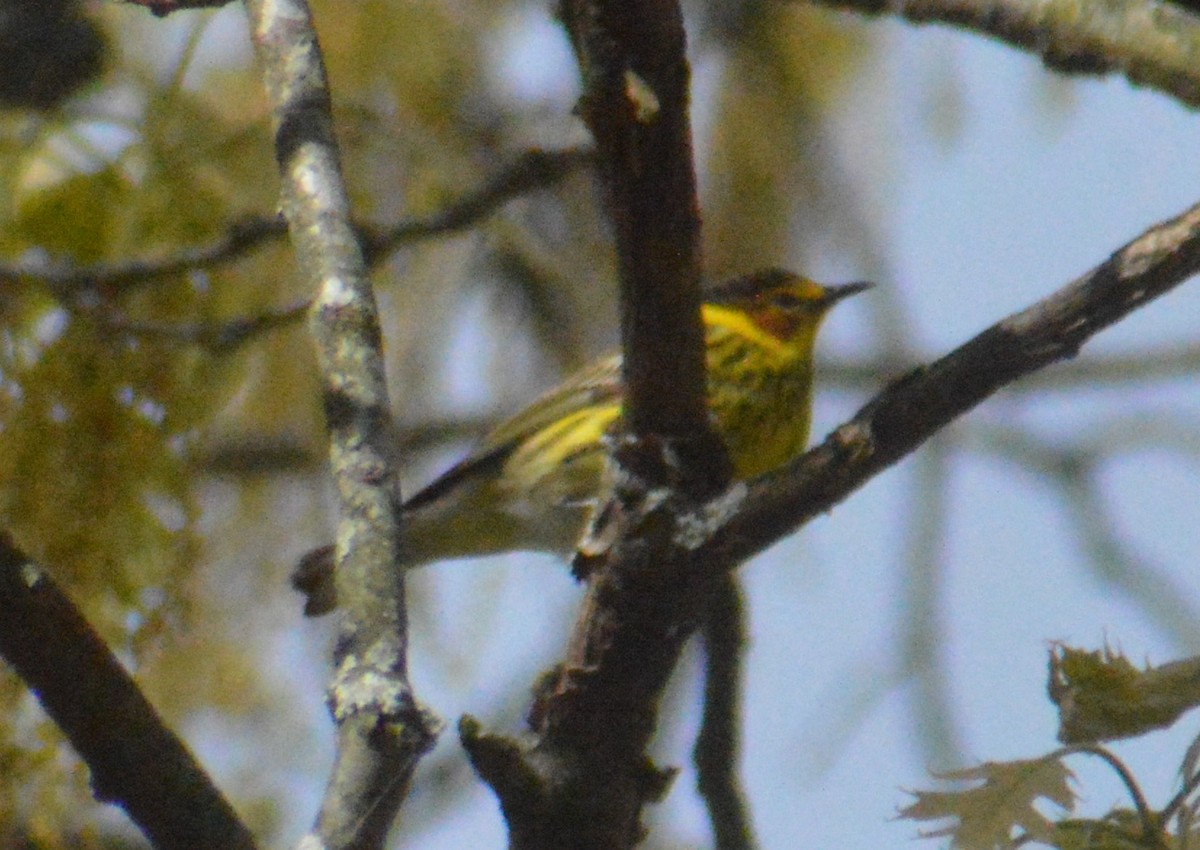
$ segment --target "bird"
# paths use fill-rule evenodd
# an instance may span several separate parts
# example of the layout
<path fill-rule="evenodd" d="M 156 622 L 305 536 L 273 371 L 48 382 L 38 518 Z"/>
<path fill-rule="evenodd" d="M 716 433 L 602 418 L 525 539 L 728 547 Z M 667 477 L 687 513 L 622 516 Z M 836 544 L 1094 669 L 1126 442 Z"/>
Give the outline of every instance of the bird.
<path fill-rule="evenodd" d="M 518 551 L 543 551 L 564 554 L 574 550 L 592 509 L 605 497 L 606 435 L 617 425 L 622 397 L 620 354 L 609 354 L 579 371 L 488 432 L 468 455 L 403 503 L 402 560 L 406 569 L 442 560 Z M 735 479 L 749 480 L 779 467 L 804 452 L 810 431 L 815 340 L 822 321 L 835 304 L 872 286 L 865 282 L 825 286 L 786 270 L 771 267 L 715 285 L 704 294 L 701 313 L 705 334 L 708 406 L 713 427 L 727 447 Z M 318 617 L 336 608 L 333 546 L 323 546 L 303 556 L 293 574 L 292 585 L 306 595 L 305 615 Z"/>

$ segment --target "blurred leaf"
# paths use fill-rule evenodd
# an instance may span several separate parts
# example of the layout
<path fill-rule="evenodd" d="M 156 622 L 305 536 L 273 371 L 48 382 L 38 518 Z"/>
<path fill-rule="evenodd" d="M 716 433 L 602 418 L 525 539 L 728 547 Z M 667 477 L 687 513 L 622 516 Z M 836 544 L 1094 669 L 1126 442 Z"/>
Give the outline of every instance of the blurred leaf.
<path fill-rule="evenodd" d="M 1014 839 L 1025 837 L 1042 841 L 1053 836 L 1056 825 L 1034 807 L 1038 800 L 1045 799 L 1066 810 L 1072 809 L 1075 797 L 1068 784 L 1073 775 L 1058 757 L 1007 762 L 988 762 L 973 768 L 935 774 L 940 779 L 964 783 L 980 783 L 955 791 L 913 791 L 916 801 L 899 812 L 902 818 L 919 821 L 952 821 L 952 823 L 921 834 L 926 837 L 950 837 L 950 847 L 965 850 L 997 850 L 1010 847 Z"/>
<path fill-rule="evenodd" d="M 1136 811 L 1128 809 L 1115 809 L 1100 819 L 1065 819 L 1055 824 L 1054 834 L 1043 843 L 1061 850 L 1137 850 L 1142 847 L 1151 850 L 1159 850 L 1165 846 L 1162 835 L 1145 836 L 1142 820 Z"/>
<path fill-rule="evenodd" d="M 1065 743 L 1080 743 L 1134 737 L 1172 724 L 1184 712 L 1200 703 L 1200 658 L 1192 658 L 1139 670 L 1123 656 L 1108 647 L 1098 651 L 1079 650 L 1060 644 L 1051 650 L 1048 691 L 1060 714 L 1059 740 Z"/>

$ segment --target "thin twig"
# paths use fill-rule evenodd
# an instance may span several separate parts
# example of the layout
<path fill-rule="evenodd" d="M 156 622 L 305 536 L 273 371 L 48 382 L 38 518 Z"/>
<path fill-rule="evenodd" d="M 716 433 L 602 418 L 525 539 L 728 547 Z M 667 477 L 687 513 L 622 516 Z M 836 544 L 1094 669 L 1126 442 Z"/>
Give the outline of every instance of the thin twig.
<path fill-rule="evenodd" d="M 1144 846 L 1165 850 L 1162 831 L 1159 818 L 1150 807 L 1136 779 L 1124 763 L 1105 747 L 1097 744 L 1076 744 L 1061 748 L 1045 758 L 1060 758 L 1074 754 L 1092 755 L 1103 760 L 1113 769 L 1127 789 L 1138 813 L 1143 832 L 1142 839 L 1149 843 Z"/>
<path fill-rule="evenodd" d="M 716 850 L 752 850 L 756 845 L 749 809 L 739 778 L 741 723 L 740 703 L 741 699 L 742 660 L 747 638 L 743 597 L 737 577 L 730 573 L 715 591 L 701 629 L 705 658 L 703 711 L 701 725 L 693 753 L 699 791 L 705 803 L 713 830 Z"/>
<path fill-rule="evenodd" d="M 594 162 L 594 152 L 581 148 L 569 148 L 555 151 L 533 149 L 525 151 L 513 162 L 490 178 L 481 186 L 440 210 L 426 217 L 406 220 L 387 228 L 361 227 L 364 257 L 368 265 L 374 267 L 398 248 L 418 240 L 461 231 L 490 215 L 510 200 L 559 182 L 570 174 Z"/>
<path fill-rule="evenodd" d="M 121 294 L 148 284 L 224 265 L 287 235 L 287 224 L 280 216 L 246 216 L 230 224 L 220 236 L 208 243 L 177 250 L 163 257 L 77 265 L 38 258 L 0 264 L 0 282 L 36 282 L 47 287 L 59 300 L 72 300 L 83 292 L 102 291 L 107 294 Z M 408 218 L 389 226 L 354 224 L 369 266 L 378 265 L 399 248 L 427 238 L 462 231 L 497 211 L 504 203 L 529 192 L 552 185 L 592 161 L 594 155 L 586 149 L 572 148 L 554 151 L 526 150 L 481 186 L 429 216 Z"/>
<path fill-rule="evenodd" d="M 108 330 L 129 336 L 198 346 L 214 355 L 231 354 L 263 334 L 280 328 L 294 325 L 308 314 L 312 302 L 302 300 L 287 307 L 266 310 L 258 314 L 219 322 L 168 323 L 133 321 L 99 310 L 90 313 Z"/>

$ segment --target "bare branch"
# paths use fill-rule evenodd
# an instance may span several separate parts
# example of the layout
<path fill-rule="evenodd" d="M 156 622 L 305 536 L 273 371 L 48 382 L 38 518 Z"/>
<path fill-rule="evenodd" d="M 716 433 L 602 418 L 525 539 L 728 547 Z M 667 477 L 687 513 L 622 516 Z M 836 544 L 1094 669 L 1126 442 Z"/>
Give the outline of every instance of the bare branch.
<path fill-rule="evenodd" d="M 361 228 L 364 255 L 369 266 L 375 266 L 399 247 L 421 239 L 461 231 L 490 215 L 510 200 L 538 189 L 553 185 L 580 168 L 593 163 L 596 156 L 592 151 L 580 148 L 568 148 L 557 152 L 531 148 L 481 186 L 428 217 L 406 220 L 387 228 Z"/>
<path fill-rule="evenodd" d="M 1001 388 L 1052 363 L 1074 356 L 1091 336 L 1188 279 L 1200 269 L 1200 205 L 1143 233 L 1093 270 L 1030 308 L 1004 319 L 943 358 L 896 381 L 814 449 L 787 466 L 751 483 L 741 508 L 726 519 L 708 544 L 697 548 L 697 558 L 714 555 L 733 565 L 755 554 L 820 513 L 826 512 L 877 474 L 903 458 L 955 418 L 967 412 Z"/>
<path fill-rule="evenodd" d="M 657 702 L 684 643 L 697 626 L 727 571 L 836 504 L 1000 388 L 1051 363 L 1074 355 L 1088 338 L 1200 270 L 1200 210 L 1198 206 L 1140 236 L 1093 271 L 1036 305 L 1004 320 L 940 360 L 895 382 L 816 448 L 788 466 L 748 483 L 736 484 L 698 509 L 669 491 L 658 491 L 652 504 L 621 504 L 631 521 L 609 545 L 603 567 L 589 575 L 588 591 L 564 665 L 542 684 L 529 717 L 537 738 L 528 746 L 465 729 L 462 734 L 478 770 L 496 790 L 507 816 L 514 848 L 618 848 L 632 846 L 640 833 L 640 808 L 662 794 L 672 774 L 653 768 L 642 752 L 655 726 Z M 684 558 L 661 541 L 662 526 L 675 527 L 674 544 L 687 550 Z"/>
<path fill-rule="evenodd" d="M 653 767 L 644 751 L 655 726 L 658 698 L 714 587 L 708 580 L 680 587 L 680 550 L 651 502 L 671 516 L 728 481 L 729 464 L 721 443 L 708 427 L 699 285 L 699 223 L 687 109 L 689 69 L 684 54 L 684 34 L 679 3 L 669 0 L 632 4 L 615 0 L 566 0 L 559 9 L 579 59 L 585 87 L 579 110 L 594 136 L 616 232 L 621 283 L 625 389 L 623 415 L 629 438 L 618 438 L 616 494 L 593 536 L 587 594 L 562 668 L 542 681 L 530 718 L 538 737 L 531 743 L 483 733 L 475 722 L 460 724 L 460 736 L 479 774 L 496 791 L 508 823 L 511 846 L 520 850 L 630 848 L 641 838 L 641 810 L 662 795 L 675 773 Z M 664 487 L 665 503 L 647 498 L 652 487 Z"/>
<path fill-rule="evenodd" d="M 752 850 L 756 845 L 749 810 L 739 779 L 741 724 L 740 703 L 741 695 L 742 661 L 747 639 L 743 596 L 736 576 L 729 574 L 716 590 L 705 617 L 702 633 L 705 658 L 703 710 L 702 722 L 693 753 L 699 791 L 706 804 L 714 835 L 716 850 Z"/>
<path fill-rule="evenodd" d="M 174 12 L 194 9 L 217 8 L 227 5 L 234 0 L 125 0 L 131 4 L 144 6 L 153 14 L 159 17 L 163 17 Z"/>
<path fill-rule="evenodd" d="M 121 806 L 158 850 L 205 850 L 216 847 L 252 850 L 255 846 L 252 836 L 181 740 L 164 723 L 108 648 L 51 578 L 14 546 L 6 533 L 0 534 L 0 654 L 18 673 L 91 770 L 93 791 L 98 799 Z"/>
<path fill-rule="evenodd" d="M 673 0 L 634 4 L 593 0 L 566 0 L 559 9 L 577 54 L 584 83 L 579 109 L 595 140 L 616 237 L 621 286 L 625 426 L 631 434 L 679 442 L 675 450 L 685 452 L 684 469 L 694 465 L 700 475 L 724 455 L 707 424 L 703 339 L 700 317 L 699 218 L 688 114 L 689 68 L 684 54 L 685 40 L 681 11 Z"/>
<path fill-rule="evenodd" d="M 1200 16 L 1167 3 L 1144 0 L 976 0 L 810 0 L 818 4 L 874 15 L 889 14 L 917 23 L 941 23 L 982 33 L 1039 56 L 1047 67 L 1062 73 L 1096 75 L 1122 73 L 1132 84 L 1156 89 L 1191 107 L 1200 107 Z"/>
<path fill-rule="evenodd" d="M 129 336 L 195 345 L 214 355 L 230 354 L 267 332 L 293 325 L 307 315 L 311 305 L 309 301 L 301 301 L 287 307 L 267 310 L 255 315 L 221 322 L 166 323 L 131 321 L 102 310 L 92 311 L 92 315 L 109 330 Z"/>
<path fill-rule="evenodd" d="M 74 303 L 80 295 L 102 289 L 107 293 L 120 294 L 144 285 L 190 272 L 199 271 L 225 264 L 246 254 L 268 241 L 280 238 L 286 234 L 286 224 L 278 217 L 246 217 L 229 225 L 223 234 L 208 244 L 184 249 L 165 257 L 154 259 L 139 259 L 79 266 L 36 259 L 0 264 L 0 282 L 28 281 L 43 284 L 63 303 Z"/>
<path fill-rule="evenodd" d="M 145 285 L 186 274 L 222 266 L 287 235 L 287 223 L 279 216 L 247 216 L 229 225 L 223 234 L 206 244 L 182 249 L 163 257 L 99 263 L 80 266 L 35 259 L 0 264 L 0 282 L 36 282 L 48 288 L 62 302 L 74 305 L 82 294 L 102 290 L 107 294 L 121 294 Z M 368 266 L 375 267 L 399 248 L 427 238 L 465 230 L 498 210 L 504 203 L 529 192 L 552 185 L 594 160 L 593 154 L 586 149 L 572 148 L 555 151 L 528 149 L 481 186 L 427 217 L 408 218 L 389 226 L 354 224 Z"/>
<path fill-rule="evenodd" d="M 434 743 L 437 723 L 417 705 L 407 678 L 407 620 L 404 575 L 400 565 L 400 497 L 388 442 L 391 428 L 377 307 L 353 226 L 333 132 L 328 87 L 309 11 L 303 0 L 249 0 L 247 6 L 256 49 L 262 64 L 283 181 L 282 204 L 302 270 L 318 293 L 313 305 L 311 325 L 323 380 L 333 471 L 340 496 L 338 594 L 343 606 L 334 680 L 327 696 L 338 727 L 338 754 L 316 826 L 317 839 L 326 848 L 381 848 L 420 758 Z"/>

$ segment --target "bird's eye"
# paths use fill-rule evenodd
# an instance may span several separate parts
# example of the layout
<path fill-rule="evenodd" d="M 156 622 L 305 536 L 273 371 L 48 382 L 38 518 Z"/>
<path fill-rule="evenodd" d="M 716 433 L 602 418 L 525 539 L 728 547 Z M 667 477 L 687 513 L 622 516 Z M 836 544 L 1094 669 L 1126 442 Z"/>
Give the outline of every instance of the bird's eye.
<path fill-rule="evenodd" d="M 805 302 L 793 292 L 787 291 L 780 291 L 772 294 L 771 299 L 771 303 L 777 307 L 786 310 L 796 310 L 801 308 Z"/>

